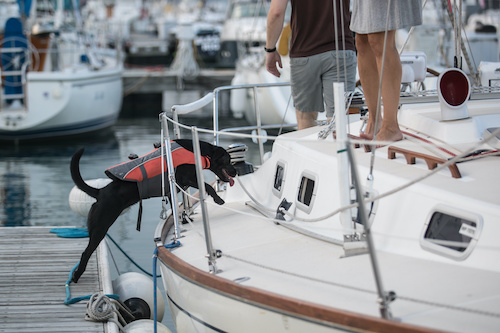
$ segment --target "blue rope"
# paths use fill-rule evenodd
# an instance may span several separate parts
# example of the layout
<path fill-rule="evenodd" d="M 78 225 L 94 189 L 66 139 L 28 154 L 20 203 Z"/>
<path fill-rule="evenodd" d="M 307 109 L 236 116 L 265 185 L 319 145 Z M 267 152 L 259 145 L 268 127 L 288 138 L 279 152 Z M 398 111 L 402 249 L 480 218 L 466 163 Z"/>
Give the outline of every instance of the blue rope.
<path fill-rule="evenodd" d="M 89 236 L 89 234 L 87 230 L 87 228 L 55 228 L 50 230 L 51 234 L 52 233 L 58 234 L 56 235 L 63 238 L 84 238 Z"/>
<path fill-rule="evenodd" d="M 74 272 L 77 268 L 79 264 L 78 262 L 73 268 L 69 274 L 69 277 L 65 284 L 66 292 L 67 297 L 66 298 L 64 302 L 65 305 L 69 305 L 77 303 L 83 300 L 87 300 L 91 298 L 92 295 L 83 296 L 79 297 L 71 298 L 70 288 L 70 284 L 72 281 L 72 277 Z M 119 299 L 119 295 L 112 294 L 108 294 L 107 297 L 117 300 Z"/>
<path fill-rule="evenodd" d="M 154 292 L 153 290 L 154 296 L 154 333 L 157 333 L 157 279 L 158 275 L 156 275 L 157 269 L 157 258 L 158 248 L 155 248 L 153 258 L 153 272 L 154 280 Z"/>
<path fill-rule="evenodd" d="M 153 272 L 152 277 L 153 275 L 154 289 L 153 293 L 154 295 L 154 333 L 157 333 L 157 277 L 159 277 L 162 275 L 156 275 L 157 269 L 158 248 L 155 248 L 153 256 Z M 177 240 L 173 240 L 172 243 L 166 244 L 163 246 L 168 249 L 172 249 L 177 247 L 181 245 L 181 243 Z"/>
<path fill-rule="evenodd" d="M 172 249 L 180 246 L 182 244 L 179 241 L 176 240 L 172 241 L 172 243 L 166 244 L 163 246 L 168 249 Z"/>

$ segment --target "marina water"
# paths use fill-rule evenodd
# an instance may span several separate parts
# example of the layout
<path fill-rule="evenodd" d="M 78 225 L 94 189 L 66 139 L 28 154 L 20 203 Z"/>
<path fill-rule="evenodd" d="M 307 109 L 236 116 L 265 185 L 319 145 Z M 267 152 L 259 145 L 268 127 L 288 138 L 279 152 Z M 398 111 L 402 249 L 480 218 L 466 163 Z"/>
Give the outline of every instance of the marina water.
<path fill-rule="evenodd" d="M 141 155 L 153 150 L 153 143 L 160 141 L 160 125 L 157 115 L 119 119 L 116 125 L 110 129 L 76 139 L 60 139 L 56 141 L 14 144 L 4 142 L 0 143 L 0 226 L 5 227 L 28 226 L 38 226 L 85 227 L 86 219 L 71 211 L 68 200 L 69 193 L 74 186 L 70 174 L 69 165 L 71 157 L 76 150 L 83 146 L 85 151 L 80 163 L 81 172 L 84 179 L 106 178 L 104 171 L 109 167 L 127 160 L 130 153 Z M 161 198 L 152 198 L 143 202 L 143 211 L 141 232 L 136 231 L 138 205 L 133 206 L 130 210 L 119 217 L 109 231 L 109 235 L 142 267 L 148 272 L 152 272 L 152 257 L 154 249 L 153 234 L 159 219 L 161 207 Z M 141 272 L 108 241 L 113 257 L 111 263 L 116 262 L 116 267 L 111 267 L 112 277 L 116 277 L 121 273 L 132 271 Z M 197 117 L 182 120 L 184 123 L 205 128 L 212 128 L 211 118 Z M 221 120 L 221 127 L 232 127 L 249 126 L 245 121 L 227 117 Z M 236 142 L 243 142 L 249 145 L 254 145 L 251 140 L 222 138 L 220 145 L 224 147 Z M 166 313 L 163 323 L 175 331 L 170 315 Z M 214 138 L 208 134 L 201 135 L 200 139 L 211 142 Z M 257 162 L 257 156 L 248 156 L 250 161 Z M 185 132 L 183 138 L 188 138 L 189 132 Z M 76 294 L 78 289 L 74 288 L 75 296 L 81 296 Z M 66 280 L 66 276 L 61 278 L 62 283 Z M 74 258 L 76 263 L 80 258 Z M 163 288 L 160 281 L 159 286 Z"/>

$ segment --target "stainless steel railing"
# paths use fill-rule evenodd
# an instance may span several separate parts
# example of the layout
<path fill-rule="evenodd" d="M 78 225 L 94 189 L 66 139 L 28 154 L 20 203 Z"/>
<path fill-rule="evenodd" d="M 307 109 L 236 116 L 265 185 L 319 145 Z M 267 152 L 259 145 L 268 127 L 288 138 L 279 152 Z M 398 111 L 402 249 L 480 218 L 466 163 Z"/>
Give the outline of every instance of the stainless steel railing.
<path fill-rule="evenodd" d="M 179 122 L 179 115 L 185 115 L 199 110 L 211 103 L 213 104 L 213 133 L 214 137 L 213 144 L 219 145 L 219 135 L 221 131 L 219 125 L 219 116 L 220 94 L 223 91 L 228 91 L 236 89 L 252 89 L 254 97 L 254 110 L 257 122 L 256 126 L 249 126 L 222 130 L 225 132 L 235 132 L 251 130 L 256 130 L 261 162 L 263 161 L 264 151 L 262 136 L 262 132 L 263 128 L 270 129 L 283 127 L 283 124 L 262 126 L 258 97 L 258 88 L 263 88 L 279 86 L 286 86 L 290 83 L 280 83 L 276 84 L 256 84 L 225 86 L 217 88 L 200 99 L 191 103 L 180 105 L 175 105 L 171 107 L 173 119 L 173 127 L 174 139 L 181 138 Z M 203 222 L 206 240 L 208 264 L 210 272 L 217 273 L 216 260 L 218 256 L 218 251 L 214 249 L 212 243 L 208 216 L 206 208 L 204 183 L 199 144 L 198 131 L 196 127 L 191 127 L 194 151 L 200 202 L 203 218 Z M 174 235 L 177 240 L 180 236 L 179 216 L 176 191 L 175 176 L 172 157 L 170 149 L 170 136 L 168 126 L 168 119 L 165 111 L 160 114 L 160 119 L 162 131 L 162 150 L 162 155 L 166 160 L 170 198 L 171 210 L 174 220 Z M 167 183 L 164 176 L 162 183 L 163 204 L 161 218 L 166 220 L 166 191 Z M 184 193 L 183 198 L 184 209 L 189 211 L 189 200 Z M 161 167 L 164 168 L 164 162 Z"/>

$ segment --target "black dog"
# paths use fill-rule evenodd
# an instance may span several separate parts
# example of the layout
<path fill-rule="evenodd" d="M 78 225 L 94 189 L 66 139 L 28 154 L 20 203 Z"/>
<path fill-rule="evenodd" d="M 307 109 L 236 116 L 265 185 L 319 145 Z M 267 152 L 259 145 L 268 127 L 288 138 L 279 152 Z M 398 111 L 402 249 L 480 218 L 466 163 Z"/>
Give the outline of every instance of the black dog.
<path fill-rule="evenodd" d="M 144 199 L 161 196 L 161 149 L 159 148 L 150 153 L 106 170 L 106 174 L 112 179 L 111 183 L 101 189 L 94 188 L 85 183 L 80 173 L 79 162 L 84 150 L 83 147 L 73 155 L 70 168 L 73 181 L 78 188 L 97 200 L 91 207 L 87 220 L 89 236 L 89 244 L 82 254 L 80 262 L 72 277 L 72 282 L 77 282 L 85 270 L 90 257 L 106 234 L 108 230 L 124 209 Z M 192 140 L 174 140 L 172 144 L 172 153 L 175 171 L 175 178 L 178 185 L 185 190 L 189 187 L 198 188 L 193 150 Z M 220 180 L 234 184 L 232 177 L 236 176 L 236 169 L 232 166 L 230 156 L 225 149 L 205 142 L 200 142 L 200 147 L 204 168 L 210 170 L 217 175 Z M 224 200 L 218 196 L 216 192 L 210 185 L 205 183 L 205 190 L 214 200 L 218 204 L 223 204 Z M 163 170 L 166 172 L 166 166 Z M 167 192 L 169 192 L 167 183 Z"/>

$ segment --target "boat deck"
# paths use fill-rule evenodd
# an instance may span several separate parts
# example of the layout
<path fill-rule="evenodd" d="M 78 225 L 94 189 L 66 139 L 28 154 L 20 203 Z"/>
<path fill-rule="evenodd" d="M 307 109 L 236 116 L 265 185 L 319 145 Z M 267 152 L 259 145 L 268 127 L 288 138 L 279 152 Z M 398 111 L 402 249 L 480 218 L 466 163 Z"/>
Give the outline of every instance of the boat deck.
<path fill-rule="evenodd" d="M 86 306 L 86 301 L 67 306 L 63 303 L 66 298 L 65 284 L 68 279 L 70 271 L 78 261 L 83 250 L 88 242 L 88 238 L 62 238 L 51 232 L 52 227 L 2 227 L 0 231 L 0 309 L 0 332 L 117 332 L 116 324 L 99 323 L 85 320 Z M 109 275 L 109 267 L 104 246 L 100 246 L 98 251 L 93 254 L 86 271 L 77 284 L 70 284 L 71 297 L 85 296 L 103 290 L 108 294 L 111 290 L 111 283 Z"/>

